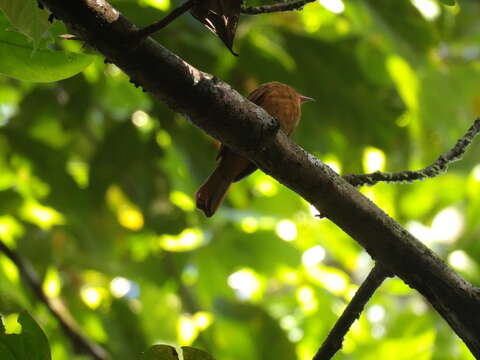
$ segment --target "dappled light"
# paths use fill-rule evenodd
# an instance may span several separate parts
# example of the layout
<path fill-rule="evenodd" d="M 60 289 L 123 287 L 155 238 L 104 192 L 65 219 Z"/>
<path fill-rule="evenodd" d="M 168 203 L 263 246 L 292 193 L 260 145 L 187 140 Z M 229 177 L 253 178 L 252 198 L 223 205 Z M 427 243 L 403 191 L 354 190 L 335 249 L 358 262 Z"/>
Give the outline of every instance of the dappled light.
<path fill-rule="evenodd" d="M 120 298 L 125 296 L 131 292 L 132 288 L 132 281 L 122 277 L 115 277 L 110 283 L 110 290 L 113 296 Z"/>
<path fill-rule="evenodd" d="M 436 19 L 441 13 L 441 9 L 439 4 L 436 2 L 432 0 L 411 0 L 414 5 L 421 13 L 426 19 L 432 21 Z"/>
<path fill-rule="evenodd" d="M 370 147 L 364 150 L 363 159 L 363 164 L 364 170 L 368 173 L 378 171 L 383 171 L 385 168 L 386 158 L 384 152 L 379 149 L 374 148 Z"/>
<path fill-rule="evenodd" d="M 229 275 L 228 280 L 228 285 L 232 288 L 239 299 L 244 300 L 248 300 L 254 297 L 259 295 L 261 288 L 261 284 L 259 279 L 255 272 L 249 269 L 243 269 L 233 273 Z"/>
<path fill-rule="evenodd" d="M 46 273 L 43 283 L 43 289 L 46 294 L 51 297 L 56 297 L 60 295 L 61 289 L 61 279 L 57 269 L 53 268 L 54 267 L 49 267 Z"/>
<path fill-rule="evenodd" d="M 84 25 L 64 26 L 63 11 L 46 10 L 55 0 L 40 0 L 46 9 L 38 9 L 36 0 L 27 0 L 31 21 L 15 18 L 13 10 L 0 2 L 0 309 L 0 350 L 11 334 L 37 334 L 54 360 L 93 359 L 158 359 L 146 351 L 153 344 L 169 344 L 185 355 L 185 345 L 206 351 L 216 360 L 311 360 L 375 268 L 378 248 L 366 246 L 345 224 L 352 222 L 366 228 L 369 216 L 352 216 L 343 199 L 306 196 L 351 191 L 349 185 L 330 175 L 326 182 L 317 181 L 316 174 L 332 173 L 316 165 L 313 155 L 345 179 L 350 174 L 416 171 L 444 158 L 480 113 L 480 27 L 480 4 L 473 0 L 317 0 L 294 5 L 289 1 L 244 0 L 232 47 L 240 56 L 233 56 L 223 42 L 228 33 L 214 35 L 188 13 L 193 5 L 203 4 L 210 17 L 204 22 L 217 30 L 236 14 L 231 1 L 108 0 L 125 18 L 111 28 L 125 27 L 125 38 L 114 39 L 98 34 L 88 39 L 77 39 L 88 32 Z M 477 137 L 462 156 L 453 156 L 435 176 L 357 185 L 354 197 L 370 199 L 385 213 L 424 244 L 467 281 L 480 287 L 480 184 L 479 141 Z M 475 359 L 468 347 L 412 283 L 395 276 L 382 280 L 348 332 L 335 360 Z M 224 134 L 222 129 L 231 129 L 262 113 L 258 107 L 240 108 L 248 103 L 231 89 L 244 96 L 272 80 L 290 85 L 294 95 L 278 113 L 271 114 L 289 135 L 271 133 L 266 124 L 259 133 Z M 196 193 L 228 151 L 249 159 L 222 163 L 221 179 L 233 182 L 214 215 L 208 218 L 198 209 L 202 197 Z M 126 18 L 139 29 L 163 19 L 180 6 L 185 11 L 151 36 L 161 47 L 131 31 Z M 402 247 L 385 247 L 380 233 L 371 230 L 372 243 L 389 250 L 393 260 Z M 195 86 L 167 67 L 176 63 L 195 76 Z M 249 99 L 271 113 L 266 90 Z M 269 166 L 278 163 L 291 178 L 280 178 Z M 287 131 L 281 118 L 286 115 L 300 122 Z M 292 11 L 265 13 L 285 6 L 294 6 Z M 152 49 L 162 59 L 141 57 Z M 132 53 L 133 62 L 119 61 L 122 55 Z M 274 154 L 266 162 L 259 161 L 257 155 Z M 291 183 L 310 184 L 299 192 Z M 238 122 L 230 122 L 230 115 L 239 113 Z M 404 258 L 409 267 L 423 266 Z"/>
<path fill-rule="evenodd" d="M 100 289 L 94 287 L 86 286 L 81 289 L 81 290 L 80 294 L 82 299 L 87 306 L 93 309 L 95 309 L 99 306 L 100 306 L 102 299 L 102 297 Z"/>
<path fill-rule="evenodd" d="M 322 5 L 328 10 L 336 14 L 340 14 L 341 13 L 345 10 L 345 6 L 342 0 L 319 0 L 320 4 Z"/>
<path fill-rule="evenodd" d="M 159 236 L 158 241 L 159 246 L 166 250 L 173 251 L 187 251 L 192 250 L 202 245 L 205 239 L 203 233 L 199 229 L 192 228 L 186 229 L 176 236 L 172 235 L 163 235 Z"/>
<path fill-rule="evenodd" d="M 297 237 L 297 229 L 296 225 L 292 221 L 288 220 L 285 219 L 278 222 L 278 224 L 275 229 L 278 236 L 282 239 L 286 241 L 292 241 L 296 239 Z"/>

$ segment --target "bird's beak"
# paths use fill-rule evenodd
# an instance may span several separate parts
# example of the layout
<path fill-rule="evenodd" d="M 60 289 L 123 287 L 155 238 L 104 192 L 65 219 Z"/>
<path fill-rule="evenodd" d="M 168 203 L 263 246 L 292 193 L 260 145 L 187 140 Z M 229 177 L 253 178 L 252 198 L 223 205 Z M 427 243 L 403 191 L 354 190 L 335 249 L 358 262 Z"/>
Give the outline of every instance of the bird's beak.
<path fill-rule="evenodd" d="M 310 97 L 309 97 L 302 95 L 299 94 L 301 104 L 302 103 L 313 101 L 317 101 L 316 100 Z"/>

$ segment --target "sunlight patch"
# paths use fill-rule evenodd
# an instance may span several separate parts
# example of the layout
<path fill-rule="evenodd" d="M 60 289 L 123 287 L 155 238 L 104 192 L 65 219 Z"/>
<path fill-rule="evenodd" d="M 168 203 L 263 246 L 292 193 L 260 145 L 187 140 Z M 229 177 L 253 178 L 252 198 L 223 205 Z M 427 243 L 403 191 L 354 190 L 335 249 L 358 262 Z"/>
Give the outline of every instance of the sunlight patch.
<path fill-rule="evenodd" d="M 282 239 L 286 241 L 292 241 L 296 239 L 297 235 L 297 229 L 296 224 L 289 220 L 281 220 L 277 225 L 275 230 L 277 235 Z"/>
<path fill-rule="evenodd" d="M 426 19 L 431 21 L 437 19 L 440 14 L 441 10 L 439 4 L 432 0 L 411 0 L 412 3 L 419 11 L 424 17 Z"/>
<path fill-rule="evenodd" d="M 237 297 L 242 300 L 248 300 L 250 299 L 260 292 L 261 286 L 260 280 L 257 275 L 253 270 L 247 269 L 243 269 L 238 271 L 231 274 L 228 278 L 228 284 L 231 288 L 235 290 Z"/>
<path fill-rule="evenodd" d="M 333 13 L 338 14 L 344 12 L 345 8 L 345 6 L 342 0 L 319 0 L 319 3 L 328 10 Z"/>

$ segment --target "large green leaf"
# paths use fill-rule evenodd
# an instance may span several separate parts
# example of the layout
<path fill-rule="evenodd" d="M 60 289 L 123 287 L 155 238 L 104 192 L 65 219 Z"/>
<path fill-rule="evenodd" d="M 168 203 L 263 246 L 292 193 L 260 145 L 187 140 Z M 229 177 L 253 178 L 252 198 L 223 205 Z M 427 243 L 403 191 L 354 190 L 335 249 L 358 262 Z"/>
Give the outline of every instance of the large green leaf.
<path fill-rule="evenodd" d="M 22 327 L 22 332 L 19 334 L 6 334 L 3 325 L 3 323 L 0 329 L 2 333 L 0 335 L 0 359 L 5 360 L 50 360 L 51 357 L 49 344 L 47 338 L 42 330 L 31 316 L 27 312 L 23 312 L 18 316 L 18 321 Z"/>
<path fill-rule="evenodd" d="M 51 26 L 51 24 L 48 20 L 48 12 L 40 10 L 36 0 L 0 0 L 0 10 L 2 10 L 11 23 L 15 28 L 38 44 L 40 39 L 48 30 Z M 6 54 L 3 51 L 2 54 Z"/>
<path fill-rule="evenodd" d="M 21 80 L 33 82 L 52 82 L 68 78 L 75 75 L 83 70 L 92 63 L 95 57 L 91 55 L 73 53 L 61 51 L 54 51 L 46 49 L 34 49 L 34 44 L 21 34 L 2 28 L 0 32 L 0 73 L 1 74 Z M 3 26 L 5 22 L 0 22 Z"/>

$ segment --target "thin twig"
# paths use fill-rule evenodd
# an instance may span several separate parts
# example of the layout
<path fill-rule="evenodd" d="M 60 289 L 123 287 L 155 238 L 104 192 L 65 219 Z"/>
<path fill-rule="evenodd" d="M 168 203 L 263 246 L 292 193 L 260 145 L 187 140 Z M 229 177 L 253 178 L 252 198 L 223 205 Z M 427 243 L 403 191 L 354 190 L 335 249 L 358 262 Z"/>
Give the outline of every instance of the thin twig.
<path fill-rule="evenodd" d="M 175 19 L 191 9 L 194 5 L 197 0 L 188 0 L 184 3 L 176 8 L 161 20 L 153 24 L 136 31 L 135 34 L 135 38 L 141 39 L 145 38 L 151 35 L 165 27 L 175 20 Z"/>
<path fill-rule="evenodd" d="M 81 353 L 87 354 L 96 360 L 105 360 L 109 358 L 108 354 L 103 348 L 87 339 L 80 331 L 68 310 L 60 300 L 56 298 L 50 298 L 43 290 L 41 281 L 38 275 L 32 265 L 24 260 L 14 251 L 8 247 L 5 243 L 0 240 L 0 251 L 4 253 L 16 266 L 25 282 L 29 284 L 36 296 L 44 303 L 55 318 L 57 319 L 66 335 L 70 338 L 75 350 Z"/>
<path fill-rule="evenodd" d="M 440 156 L 434 163 L 418 171 L 408 171 L 388 173 L 380 172 L 376 172 L 368 174 L 350 174 L 342 177 L 348 182 L 354 186 L 370 185 L 370 186 L 382 181 L 390 183 L 405 182 L 411 182 L 417 180 L 421 180 L 435 177 L 443 173 L 447 170 L 450 163 L 460 160 L 473 141 L 475 137 L 480 131 L 480 118 L 478 118 L 468 130 L 466 134 L 461 138 L 457 142 L 453 148 Z"/>
<path fill-rule="evenodd" d="M 299 0 L 295 1 L 282 3 L 278 3 L 273 5 L 267 5 L 255 7 L 246 7 L 242 6 L 241 11 L 243 14 L 252 15 L 264 14 L 268 13 L 283 12 L 295 10 L 299 10 L 303 9 L 303 7 L 309 3 L 316 1 L 314 0 Z"/>
<path fill-rule="evenodd" d="M 328 336 L 312 360 L 328 360 L 332 358 L 339 349 L 340 351 L 345 336 L 354 322 L 359 317 L 365 306 L 374 293 L 387 277 L 391 276 L 390 272 L 381 265 L 377 263 L 371 271 L 365 280 L 361 285 L 348 305 L 331 330 Z"/>

